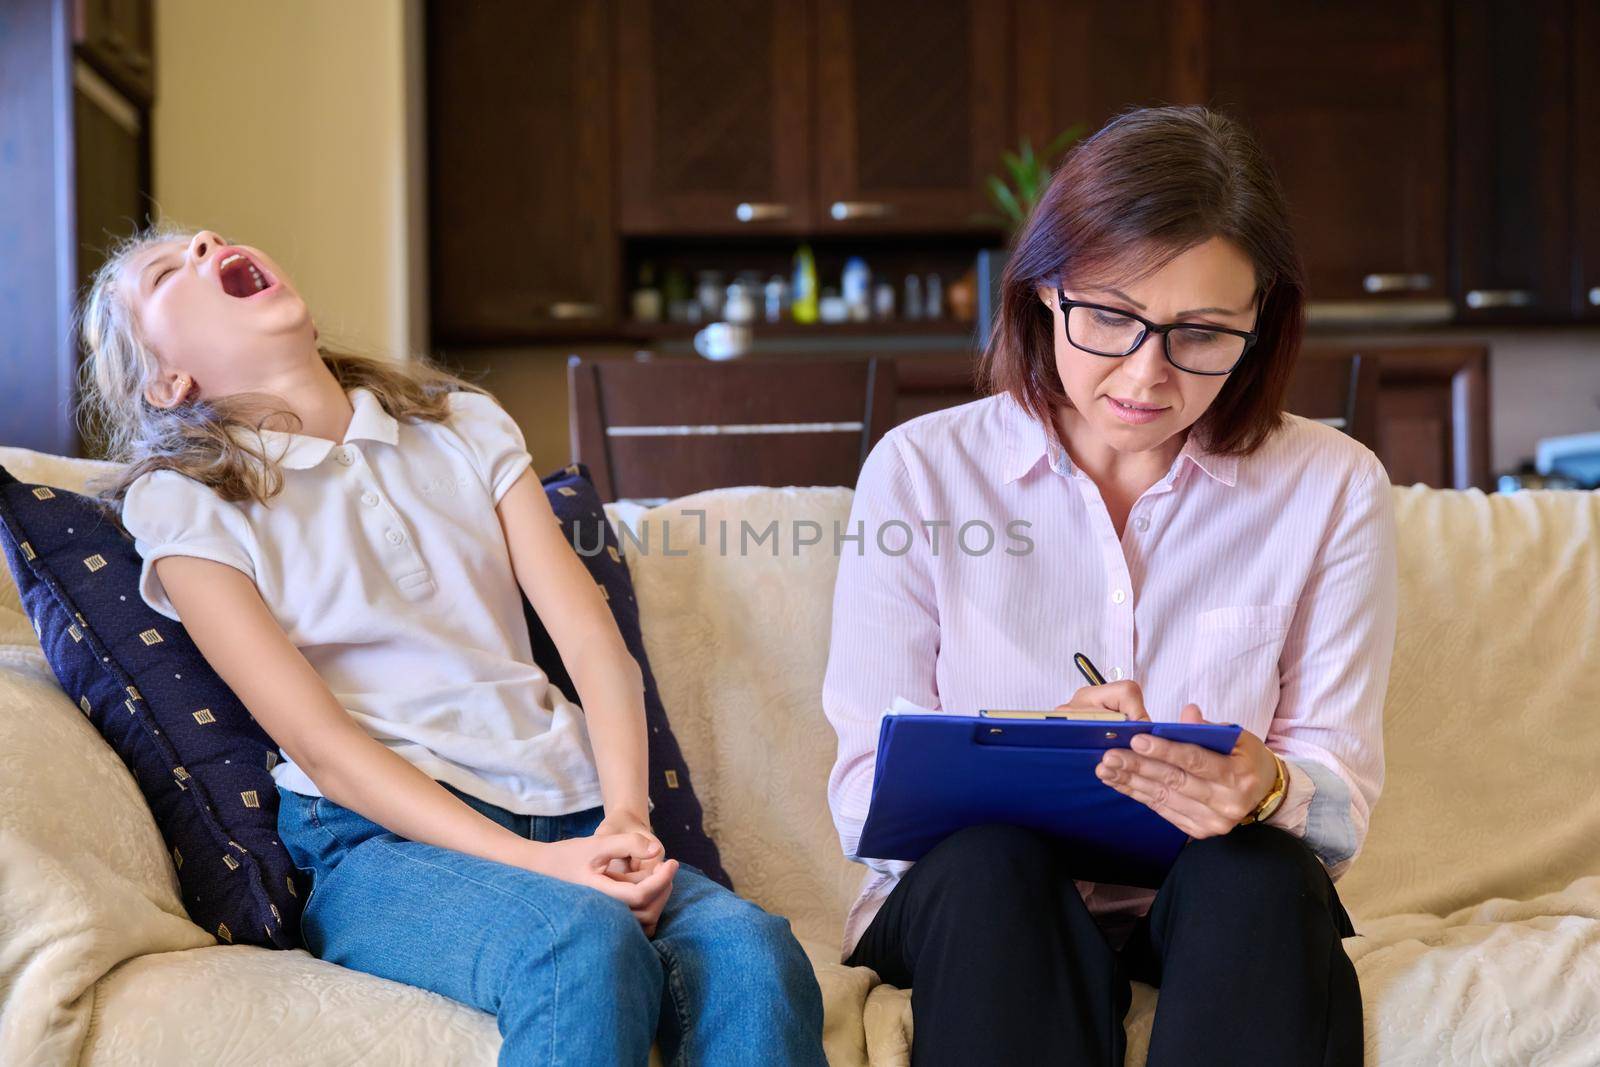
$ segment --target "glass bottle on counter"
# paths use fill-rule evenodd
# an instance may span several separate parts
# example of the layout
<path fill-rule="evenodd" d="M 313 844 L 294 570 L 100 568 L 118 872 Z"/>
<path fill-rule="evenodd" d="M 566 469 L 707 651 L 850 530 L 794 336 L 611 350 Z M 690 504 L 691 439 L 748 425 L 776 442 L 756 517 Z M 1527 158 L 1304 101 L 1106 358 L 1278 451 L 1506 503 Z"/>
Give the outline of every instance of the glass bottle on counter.
<path fill-rule="evenodd" d="M 782 275 L 774 275 L 766 283 L 764 290 L 764 315 L 766 323 L 782 322 L 789 312 L 789 283 Z"/>
<path fill-rule="evenodd" d="M 814 258 L 809 245 L 802 244 L 795 253 L 793 264 L 793 287 L 791 307 L 792 318 L 796 323 L 807 324 L 816 323 L 818 316 L 818 302 L 817 277 Z"/>
<path fill-rule="evenodd" d="M 905 320 L 912 321 L 920 320 L 923 316 L 923 303 L 921 289 L 921 280 L 919 276 L 913 273 L 906 276 L 903 283 L 904 293 L 902 308 L 902 316 Z"/>
<path fill-rule="evenodd" d="M 721 317 L 724 294 L 723 272 L 715 270 L 702 270 L 696 274 L 697 281 L 696 298 L 706 321 L 715 321 Z"/>
<path fill-rule="evenodd" d="M 634 321 L 649 323 L 661 322 L 663 314 L 662 292 L 654 285 L 654 266 L 646 261 L 639 269 L 638 286 L 631 294 L 631 315 Z"/>
<path fill-rule="evenodd" d="M 893 319 L 895 314 L 895 289 L 892 283 L 887 281 L 880 281 L 874 287 L 873 311 L 875 320 L 880 321 L 888 321 Z"/>
<path fill-rule="evenodd" d="M 754 323 L 756 316 L 756 305 L 746 284 L 737 281 L 727 287 L 723 308 L 723 318 L 730 323 L 743 325 Z"/>
<path fill-rule="evenodd" d="M 663 294 L 669 321 L 678 322 L 690 322 L 698 320 L 698 305 L 693 301 L 687 276 L 682 269 L 674 267 L 667 270 L 664 275 Z M 690 306 L 693 305 L 695 314 L 691 317 Z"/>
<path fill-rule="evenodd" d="M 841 280 L 841 295 L 846 307 L 848 318 L 852 321 L 866 321 L 870 316 L 870 300 L 871 272 L 864 259 L 859 256 L 852 256 L 847 261 L 843 270 Z"/>
<path fill-rule="evenodd" d="M 925 278 L 923 306 L 923 318 L 931 320 L 936 320 L 944 318 L 942 278 L 939 274 L 930 272 Z"/>
<path fill-rule="evenodd" d="M 837 290 L 832 287 L 824 288 L 818 303 L 819 317 L 821 322 L 829 324 L 838 324 L 848 321 L 849 313 L 847 303 Z"/>

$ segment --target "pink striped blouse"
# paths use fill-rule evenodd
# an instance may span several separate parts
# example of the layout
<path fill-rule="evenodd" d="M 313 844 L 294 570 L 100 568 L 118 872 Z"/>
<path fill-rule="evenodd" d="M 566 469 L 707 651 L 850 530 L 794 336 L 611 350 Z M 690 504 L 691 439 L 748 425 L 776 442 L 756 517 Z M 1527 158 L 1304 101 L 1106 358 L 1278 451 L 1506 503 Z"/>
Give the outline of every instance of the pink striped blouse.
<path fill-rule="evenodd" d="M 880 718 L 892 704 L 971 715 L 981 707 L 1049 708 L 1065 701 L 1083 684 L 1070 658 L 1081 649 L 1109 679 L 1136 679 L 1152 719 L 1175 722 L 1184 703 L 1195 702 L 1209 720 L 1233 722 L 1261 737 L 1290 767 L 1290 794 L 1268 822 L 1302 837 L 1337 880 L 1358 854 L 1384 777 L 1381 720 L 1397 619 L 1394 517 L 1387 474 L 1372 451 L 1333 428 L 1294 415 L 1253 455 L 1240 459 L 1208 453 L 1192 434 L 1167 473 L 1135 502 L 1120 539 L 1096 484 L 1076 468 L 1051 430 L 1003 394 L 926 415 L 892 429 L 873 449 L 859 477 L 848 531 L 865 535 L 841 551 L 823 702 L 840 740 L 828 796 L 844 852 L 870 869 L 846 920 L 845 959 L 909 863 L 859 858 L 856 847 L 870 799 Z M 1154 890 L 1079 881 L 1078 890 L 1116 946 L 1153 901 Z"/>

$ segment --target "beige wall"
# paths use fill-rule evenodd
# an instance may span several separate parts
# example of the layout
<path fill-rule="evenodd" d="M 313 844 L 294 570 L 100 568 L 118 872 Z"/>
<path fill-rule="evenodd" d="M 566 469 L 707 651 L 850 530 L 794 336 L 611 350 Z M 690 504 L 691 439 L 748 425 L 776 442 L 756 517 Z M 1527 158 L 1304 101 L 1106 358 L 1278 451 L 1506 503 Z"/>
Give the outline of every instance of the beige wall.
<path fill-rule="evenodd" d="M 226 238 L 262 247 L 283 265 L 307 299 L 325 338 L 363 350 L 402 356 L 425 344 L 419 246 L 421 181 L 417 83 L 418 9 L 415 0 L 281 0 L 263 4 L 200 0 L 162 0 L 156 6 L 157 97 L 153 117 L 153 185 L 160 214 L 179 223 L 216 229 Z"/>
<path fill-rule="evenodd" d="M 1494 472 L 1506 471 L 1534 456 L 1536 444 L 1542 438 L 1571 434 L 1600 432 L 1600 329 L 1502 330 L 1488 336 L 1491 347 L 1491 432 Z"/>

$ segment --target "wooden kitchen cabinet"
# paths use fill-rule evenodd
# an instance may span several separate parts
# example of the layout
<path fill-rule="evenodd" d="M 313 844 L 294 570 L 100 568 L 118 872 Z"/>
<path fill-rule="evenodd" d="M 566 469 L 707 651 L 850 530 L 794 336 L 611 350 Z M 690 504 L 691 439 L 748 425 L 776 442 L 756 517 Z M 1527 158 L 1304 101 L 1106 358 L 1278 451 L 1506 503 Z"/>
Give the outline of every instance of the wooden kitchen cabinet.
<path fill-rule="evenodd" d="M 1307 275 L 1314 322 L 1600 322 L 1600 63 L 1600 7 L 1582 0 L 1341 0 L 1159 0 L 1124 7 L 1107 0 L 682 0 L 427 4 L 432 270 L 437 331 L 443 341 L 619 336 L 619 307 L 637 266 L 686 250 L 721 269 L 754 249 L 783 256 L 761 273 L 781 273 L 797 240 L 857 245 L 879 267 L 872 238 L 974 248 L 1000 239 L 983 186 L 1020 135 L 1040 148 L 1071 125 L 1092 132 L 1129 106 L 1204 103 L 1236 117 L 1260 140 L 1283 188 Z"/>
<path fill-rule="evenodd" d="M 1600 55 L 1600 4 L 1578 2 L 1573 13 L 1573 98 L 1569 116 L 1574 155 L 1571 194 L 1575 242 L 1571 302 L 1573 316 L 1593 322 L 1600 321 L 1600 64 L 1593 58 Z"/>
<path fill-rule="evenodd" d="M 154 94 L 154 44 L 152 0 L 72 0 L 73 36 L 78 52 L 87 59 L 122 92 L 142 106 L 149 106 Z"/>
<path fill-rule="evenodd" d="M 978 0 L 812 0 L 808 2 L 620 0 L 616 17 L 618 194 L 621 230 L 631 235 L 809 234 L 819 232 L 979 232 L 994 229 L 982 191 L 985 176 L 998 170 L 1014 126 L 1010 109 L 1009 5 Z"/>
<path fill-rule="evenodd" d="M 1130 107 L 1204 103 L 1209 88 L 1205 83 L 1205 19 L 1200 0 L 1167 0 L 1129 5 L 1112 0 L 1012 0 L 1012 89 L 1018 137 L 1027 137 L 1037 151 L 1073 125 L 1082 126 L 1084 136 L 1094 133 L 1116 114 Z M 1068 42 L 1097 41 L 1097 48 L 1072 49 L 1071 62 L 1063 61 Z"/>
<path fill-rule="evenodd" d="M 1241 120 L 1261 141 L 1285 191 L 1314 301 L 1442 301 L 1450 293 L 1447 18 L 1441 0 L 1364 0 L 1336 5 L 1305 0 L 1166 0 L 1128 7 L 1105 0 L 1061 0 L 1040 4 L 1017 2 L 1014 12 L 1015 106 L 1019 131 L 1038 146 L 1077 122 L 1090 134 L 1119 112 L 1134 106 L 1207 104 Z M 1102 47 L 1072 50 L 1072 62 L 1063 62 L 1064 42 L 1097 41 Z"/>
<path fill-rule="evenodd" d="M 980 217 L 991 210 L 982 194 L 985 176 L 1000 170 L 1000 154 L 1013 143 L 1009 90 L 1009 5 L 975 0 L 816 0 L 816 192 L 821 230 L 961 232 L 995 228 Z"/>
<path fill-rule="evenodd" d="M 1573 250 L 1569 222 L 1568 190 L 1571 179 L 1571 0 L 1457 0 L 1453 12 L 1456 273 L 1451 288 L 1462 321 L 1544 321 L 1565 316 L 1571 307 Z M 1591 111 L 1587 123 L 1599 122 Z"/>
<path fill-rule="evenodd" d="M 965 232 L 994 229 L 982 191 L 983 177 L 997 170 L 1014 128 L 1010 110 L 1010 5 L 973 0 L 820 0 L 663 3 L 659 0 L 622 0 L 618 7 L 618 198 L 624 235 L 812 234 L 816 232 Z"/>
<path fill-rule="evenodd" d="M 610 102 L 612 11 L 606 0 L 485 0 L 468 4 L 428 4 L 426 39 L 428 118 L 430 275 L 435 340 L 461 342 L 597 333 L 615 325 L 618 299 L 618 245 L 613 216 Z"/>
<path fill-rule="evenodd" d="M 1307 270 L 1309 297 L 1314 301 L 1439 299 L 1448 295 L 1448 178 L 1447 17 L 1441 0 L 1355 0 L 1334 4 L 1305 0 L 1219 0 L 1194 17 L 1205 27 L 1204 81 L 1209 85 L 1210 102 L 1243 120 L 1259 138 L 1282 182 Z"/>
<path fill-rule="evenodd" d="M 620 0 L 616 14 L 617 77 L 617 174 L 621 229 L 628 234 L 806 232 L 813 222 L 810 163 L 810 29 L 806 4 L 745 0 L 680 0 L 671 4 L 642 0 Z"/>

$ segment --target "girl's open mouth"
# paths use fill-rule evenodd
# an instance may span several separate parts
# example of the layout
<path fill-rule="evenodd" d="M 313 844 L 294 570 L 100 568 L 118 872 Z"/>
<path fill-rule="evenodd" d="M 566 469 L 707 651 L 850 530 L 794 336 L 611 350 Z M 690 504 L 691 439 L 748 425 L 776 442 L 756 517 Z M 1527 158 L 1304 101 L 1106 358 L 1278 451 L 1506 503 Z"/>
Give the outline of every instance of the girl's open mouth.
<path fill-rule="evenodd" d="M 224 290 L 228 295 L 239 298 L 251 297 L 272 287 L 276 282 L 258 267 L 249 257 L 239 252 L 230 252 L 218 265 L 218 276 Z"/>

